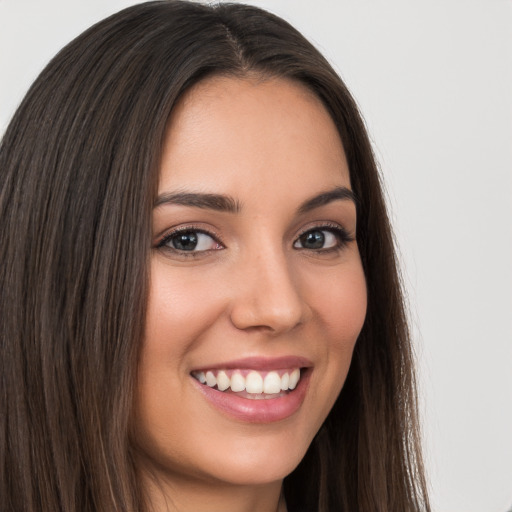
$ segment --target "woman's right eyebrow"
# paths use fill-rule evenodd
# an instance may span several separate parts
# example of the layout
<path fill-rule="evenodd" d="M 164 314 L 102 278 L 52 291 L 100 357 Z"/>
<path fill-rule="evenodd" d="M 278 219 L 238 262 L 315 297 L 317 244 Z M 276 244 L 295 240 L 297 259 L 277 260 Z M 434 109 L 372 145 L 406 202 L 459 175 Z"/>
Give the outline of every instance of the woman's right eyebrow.
<path fill-rule="evenodd" d="M 158 196 L 153 208 L 156 208 L 165 204 L 174 204 L 218 211 L 232 213 L 239 213 L 241 210 L 241 203 L 228 195 L 207 193 L 181 192 L 177 192 L 175 193 L 164 193 Z"/>

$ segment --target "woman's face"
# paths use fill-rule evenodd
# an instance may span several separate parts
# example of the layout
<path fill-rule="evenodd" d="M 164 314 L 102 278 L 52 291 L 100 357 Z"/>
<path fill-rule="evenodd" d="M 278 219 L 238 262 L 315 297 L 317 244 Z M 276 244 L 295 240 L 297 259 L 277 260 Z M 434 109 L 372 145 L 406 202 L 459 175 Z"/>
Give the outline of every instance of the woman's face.
<path fill-rule="evenodd" d="M 163 151 L 158 196 L 153 215 L 153 243 L 147 323 L 139 365 L 135 418 L 136 441 L 145 462 L 157 474 L 176 482 L 211 481 L 242 485 L 262 484 L 279 481 L 297 466 L 328 413 L 343 386 L 366 311 L 366 285 L 355 236 L 356 213 L 345 155 L 336 127 L 320 101 L 302 85 L 282 79 L 257 80 L 214 77 L 193 86 L 173 111 Z"/>

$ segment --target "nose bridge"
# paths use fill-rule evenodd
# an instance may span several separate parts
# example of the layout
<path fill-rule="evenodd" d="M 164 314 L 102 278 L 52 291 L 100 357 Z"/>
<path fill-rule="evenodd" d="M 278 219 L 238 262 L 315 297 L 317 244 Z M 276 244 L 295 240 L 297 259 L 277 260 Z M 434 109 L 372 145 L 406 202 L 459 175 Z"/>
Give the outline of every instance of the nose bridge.
<path fill-rule="evenodd" d="M 252 327 L 266 328 L 276 333 L 290 330 L 304 321 L 308 307 L 301 294 L 299 284 L 293 268 L 282 246 L 278 244 L 263 244 L 258 251 L 251 251 L 241 258 L 240 267 L 239 281 L 235 286 L 236 291 L 231 312 L 233 324 L 240 329 L 246 329 Z"/>

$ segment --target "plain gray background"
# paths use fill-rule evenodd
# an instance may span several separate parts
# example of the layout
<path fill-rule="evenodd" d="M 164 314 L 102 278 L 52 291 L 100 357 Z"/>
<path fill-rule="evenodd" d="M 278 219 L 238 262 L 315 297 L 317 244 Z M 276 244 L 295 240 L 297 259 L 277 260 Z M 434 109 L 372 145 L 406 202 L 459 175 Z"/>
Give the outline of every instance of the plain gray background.
<path fill-rule="evenodd" d="M 411 310 L 414 339 L 420 364 L 421 397 L 427 464 L 435 512 L 505 512 L 512 502 L 512 91 L 512 0 L 308 0 L 249 0 L 286 18 L 315 43 L 339 72 L 355 96 L 366 119 L 387 187 Z M 0 0 L 0 133 L 4 130 L 18 102 L 46 62 L 67 42 L 98 19 L 136 2 L 127 0 Z"/>

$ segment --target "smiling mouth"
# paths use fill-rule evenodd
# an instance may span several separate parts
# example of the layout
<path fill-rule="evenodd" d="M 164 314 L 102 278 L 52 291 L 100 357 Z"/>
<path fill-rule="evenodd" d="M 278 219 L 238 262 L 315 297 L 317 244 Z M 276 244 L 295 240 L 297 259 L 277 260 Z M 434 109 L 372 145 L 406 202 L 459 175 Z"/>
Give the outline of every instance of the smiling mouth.
<path fill-rule="evenodd" d="M 241 397 L 254 400 L 279 398 L 285 396 L 291 391 L 295 389 L 301 378 L 301 373 L 300 368 L 293 368 L 289 369 L 268 371 L 261 371 L 241 369 L 227 369 L 195 371 L 190 374 L 199 382 L 204 385 L 222 392 L 230 394 L 235 394 Z"/>

